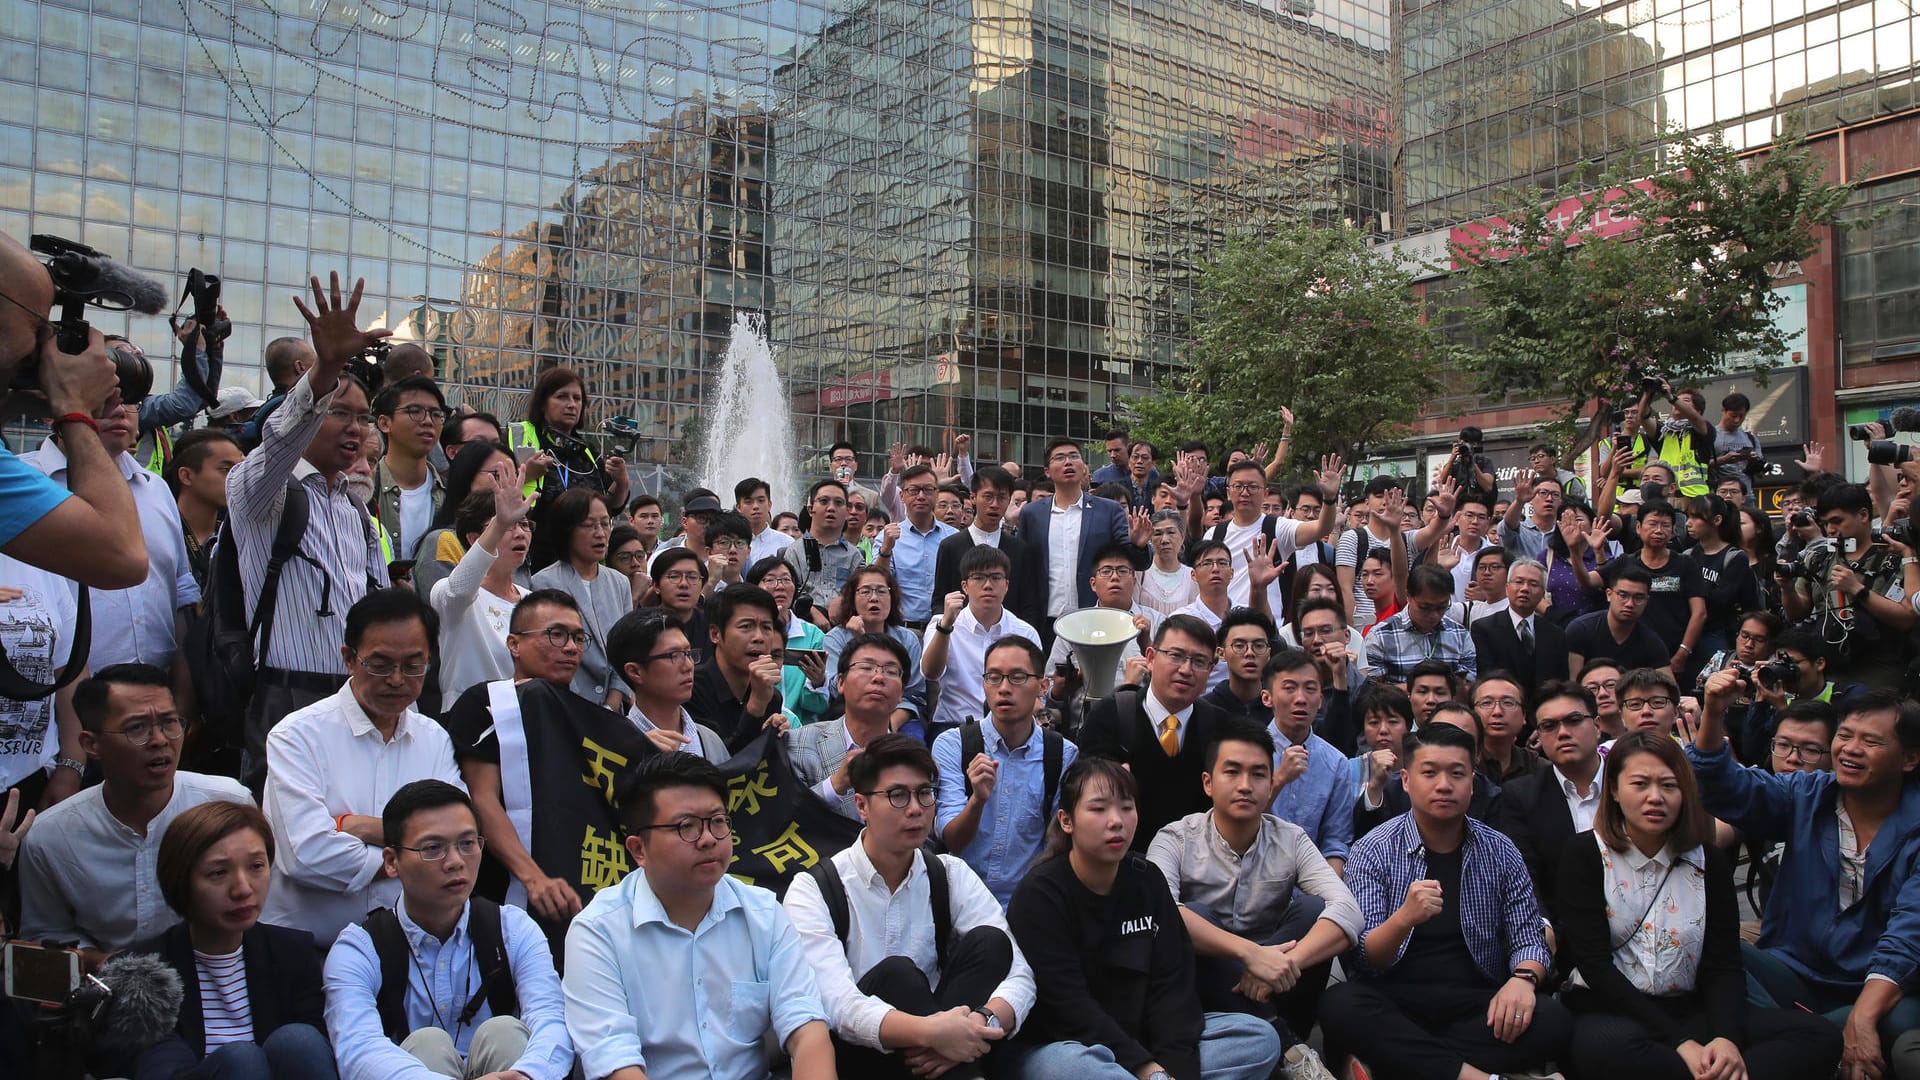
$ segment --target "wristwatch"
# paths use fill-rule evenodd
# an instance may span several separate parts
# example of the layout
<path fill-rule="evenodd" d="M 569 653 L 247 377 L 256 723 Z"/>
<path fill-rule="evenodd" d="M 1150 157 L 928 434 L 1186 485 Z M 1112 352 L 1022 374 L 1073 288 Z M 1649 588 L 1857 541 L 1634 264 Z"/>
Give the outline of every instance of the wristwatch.
<path fill-rule="evenodd" d="M 84 777 L 85 769 L 84 761 L 76 759 L 57 756 L 53 763 L 55 768 L 64 768 L 72 770 L 75 774 Z"/>
<path fill-rule="evenodd" d="M 1002 1029 L 1001 1021 L 997 1014 L 983 1007 L 974 1007 L 972 1011 L 980 1016 L 983 1022 L 988 1026 L 997 1030 Z"/>

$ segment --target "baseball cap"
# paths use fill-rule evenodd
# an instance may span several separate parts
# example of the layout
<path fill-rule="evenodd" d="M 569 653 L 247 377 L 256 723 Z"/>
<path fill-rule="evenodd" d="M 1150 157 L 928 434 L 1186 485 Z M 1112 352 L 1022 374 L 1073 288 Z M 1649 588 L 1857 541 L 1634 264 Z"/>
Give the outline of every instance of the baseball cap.
<path fill-rule="evenodd" d="M 688 495 L 682 507 L 682 511 L 684 515 L 706 512 L 718 512 L 722 510 L 722 506 L 715 494 L 704 489 L 697 489 Z"/>
<path fill-rule="evenodd" d="M 226 386 L 218 392 L 216 403 L 209 411 L 209 416 L 216 419 L 224 418 L 237 412 L 259 408 L 265 401 L 244 386 Z"/>

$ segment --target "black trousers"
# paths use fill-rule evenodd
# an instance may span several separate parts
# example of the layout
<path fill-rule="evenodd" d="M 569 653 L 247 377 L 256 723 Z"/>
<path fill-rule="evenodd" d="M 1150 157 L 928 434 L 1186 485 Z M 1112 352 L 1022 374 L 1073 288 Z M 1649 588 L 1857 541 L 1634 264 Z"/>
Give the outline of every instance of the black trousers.
<path fill-rule="evenodd" d="M 862 993 L 880 998 L 897 1009 L 914 1016 L 928 1016 L 960 1006 L 982 1007 L 1005 979 L 1012 965 L 1013 945 L 1007 934 L 995 927 L 981 925 L 952 940 L 939 987 L 932 987 L 926 973 L 904 956 L 891 956 L 872 967 L 856 984 Z M 878 1051 L 848 1043 L 837 1036 L 833 1038 L 838 1074 L 847 1077 L 911 1080 L 913 1074 L 899 1053 Z M 959 1080 L 977 1080 L 983 1075 L 979 1062 L 960 1065 L 944 1075 Z"/>
<path fill-rule="evenodd" d="M 1635 1080 L 1691 1080 L 1691 1073 L 1675 1049 L 1633 1018 L 1592 1007 L 1599 1004 L 1590 993 L 1570 993 L 1567 1000 L 1575 1015 L 1568 1072 L 1584 1080 L 1631 1077 Z M 1841 1057 L 1841 1031 L 1821 1015 L 1785 1009 L 1749 1009 L 1746 1038 L 1736 1040 L 1751 1080 L 1793 1080 L 1832 1076 Z M 1690 995 L 1673 999 L 1669 1014 L 1676 1017 L 1688 1035 L 1702 1045 L 1717 1037 L 1698 997 Z"/>
<path fill-rule="evenodd" d="M 1513 1044 L 1497 1040 L 1486 1022 L 1487 1009 L 1497 990 L 1478 986 L 1410 985 L 1388 981 L 1351 979 L 1328 990 L 1323 1000 L 1320 1021 L 1330 1046 L 1359 1057 L 1369 1066 L 1377 1080 L 1427 1080 L 1456 1076 L 1464 1063 L 1494 1074 L 1538 1069 L 1550 1062 L 1566 1060 L 1573 1019 L 1567 1008 L 1548 995 L 1536 993 L 1534 1016 L 1527 1030 Z"/>
<path fill-rule="evenodd" d="M 1198 995 L 1204 1011 L 1241 1013 L 1279 1021 L 1283 1046 L 1289 1047 L 1310 1037 L 1330 975 L 1332 960 L 1301 970 L 1300 978 L 1290 991 L 1259 1003 L 1234 991 L 1244 971 L 1244 966 L 1231 958 L 1195 955 L 1195 970 Z M 1325 911 L 1325 900 L 1296 889 L 1278 927 L 1256 943 L 1264 946 L 1302 940 Z M 1186 908 L 1215 926 L 1221 924 L 1218 915 L 1201 904 L 1185 903 Z"/>

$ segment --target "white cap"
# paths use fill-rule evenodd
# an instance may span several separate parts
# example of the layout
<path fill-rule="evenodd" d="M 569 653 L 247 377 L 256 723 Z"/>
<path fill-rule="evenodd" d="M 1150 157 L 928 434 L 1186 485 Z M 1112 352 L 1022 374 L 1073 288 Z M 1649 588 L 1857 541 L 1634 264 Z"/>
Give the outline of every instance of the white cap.
<path fill-rule="evenodd" d="M 226 386 L 219 391 L 216 403 L 209 413 L 210 418 L 220 419 L 244 410 L 258 409 L 265 401 L 244 386 Z"/>

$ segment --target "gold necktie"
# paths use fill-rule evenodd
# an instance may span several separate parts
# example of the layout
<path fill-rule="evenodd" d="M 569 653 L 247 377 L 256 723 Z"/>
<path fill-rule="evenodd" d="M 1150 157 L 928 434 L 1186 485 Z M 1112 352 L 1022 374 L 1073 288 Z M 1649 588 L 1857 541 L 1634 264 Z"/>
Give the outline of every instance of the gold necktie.
<path fill-rule="evenodd" d="M 1159 740 L 1164 750 L 1169 757 L 1177 756 L 1180 750 L 1180 744 L 1178 728 L 1178 718 L 1170 714 L 1162 722 Z"/>

